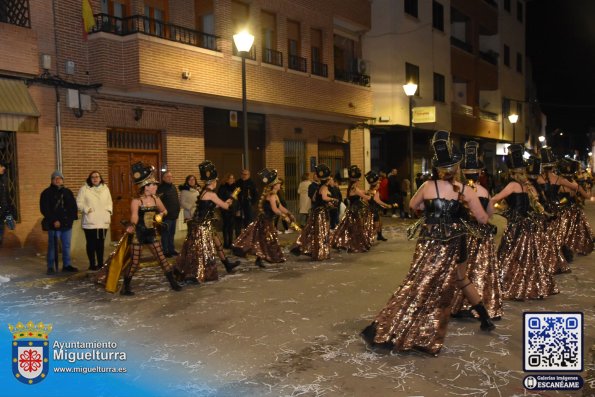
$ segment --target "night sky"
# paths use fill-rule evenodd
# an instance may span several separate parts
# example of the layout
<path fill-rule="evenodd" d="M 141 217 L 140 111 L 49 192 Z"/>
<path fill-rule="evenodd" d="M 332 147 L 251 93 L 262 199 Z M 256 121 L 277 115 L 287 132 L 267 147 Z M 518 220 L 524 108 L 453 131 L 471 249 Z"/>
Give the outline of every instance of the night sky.
<path fill-rule="evenodd" d="M 590 128 L 595 129 L 595 0 L 527 0 L 527 17 L 526 52 L 533 65 L 533 74 L 542 111 L 547 117 L 547 134 L 559 130 L 564 131 L 564 139 L 556 135 L 547 142 L 559 153 L 568 152 L 572 149 L 580 150 L 581 155 L 585 154 L 589 145 L 587 137 Z"/>

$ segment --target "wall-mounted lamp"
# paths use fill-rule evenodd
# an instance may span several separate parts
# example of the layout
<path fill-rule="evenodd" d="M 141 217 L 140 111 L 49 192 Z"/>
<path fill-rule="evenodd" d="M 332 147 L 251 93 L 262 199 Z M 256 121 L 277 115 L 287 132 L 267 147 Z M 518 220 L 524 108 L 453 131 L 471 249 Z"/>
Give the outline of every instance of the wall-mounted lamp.
<path fill-rule="evenodd" d="M 183 70 L 181 75 L 183 80 L 189 80 L 191 77 L 191 72 L 187 70 Z"/>
<path fill-rule="evenodd" d="M 136 107 L 135 109 L 134 107 L 134 120 L 138 122 L 139 121 L 142 119 L 142 114 L 143 116 L 144 109 L 140 107 Z"/>

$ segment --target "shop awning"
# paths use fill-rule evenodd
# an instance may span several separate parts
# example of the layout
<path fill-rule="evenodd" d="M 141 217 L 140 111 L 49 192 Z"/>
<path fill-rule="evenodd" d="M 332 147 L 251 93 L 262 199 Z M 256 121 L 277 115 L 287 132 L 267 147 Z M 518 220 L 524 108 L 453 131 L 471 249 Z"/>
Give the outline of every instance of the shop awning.
<path fill-rule="evenodd" d="M 28 91 L 27 87 L 23 81 L 14 79 L 0 79 L 0 130 L 5 131 L 32 132 L 38 132 L 38 118 L 40 114 L 35 104 Z"/>

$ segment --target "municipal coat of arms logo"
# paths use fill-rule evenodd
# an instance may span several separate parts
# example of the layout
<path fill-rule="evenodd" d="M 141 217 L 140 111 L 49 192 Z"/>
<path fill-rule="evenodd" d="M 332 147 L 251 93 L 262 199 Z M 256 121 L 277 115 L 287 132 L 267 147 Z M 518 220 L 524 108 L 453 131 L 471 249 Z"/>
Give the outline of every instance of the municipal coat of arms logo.
<path fill-rule="evenodd" d="M 13 336 L 12 347 L 12 370 L 16 379 L 25 384 L 35 384 L 40 382 L 46 377 L 49 370 L 49 343 L 48 336 L 52 329 L 52 325 L 41 322 L 35 324 L 30 320 L 25 326 L 20 322 L 14 326 L 9 323 L 9 329 Z"/>

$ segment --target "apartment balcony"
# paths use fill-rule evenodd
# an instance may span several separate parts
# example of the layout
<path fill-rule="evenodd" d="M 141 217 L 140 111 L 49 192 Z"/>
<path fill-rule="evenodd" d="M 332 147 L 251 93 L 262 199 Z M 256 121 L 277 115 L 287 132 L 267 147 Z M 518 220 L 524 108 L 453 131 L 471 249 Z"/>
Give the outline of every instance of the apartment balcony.
<path fill-rule="evenodd" d="M 263 48 L 262 53 L 262 62 L 264 63 L 282 67 L 283 65 L 283 54 L 282 52 L 267 48 Z"/>
<path fill-rule="evenodd" d="M 299 56 L 289 54 L 288 59 L 288 68 L 292 70 L 301 71 L 299 72 L 307 73 L 307 59 Z"/>
<path fill-rule="evenodd" d="M 469 43 L 459 39 L 455 37 L 450 37 L 451 45 L 453 46 L 469 53 L 473 53 L 473 46 Z"/>
<path fill-rule="evenodd" d="M 326 64 L 312 61 L 311 66 L 311 73 L 314 75 L 324 77 L 328 77 L 328 67 Z"/>
<path fill-rule="evenodd" d="M 499 115 L 494 113 L 485 111 L 478 108 L 453 102 L 452 105 L 452 130 L 459 134 L 471 137 L 479 137 L 496 140 L 500 138 L 500 128 Z"/>
<path fill-rule="evenodd" d="M 102 85 L 102 92 L 106 94 L 143 96 L 157 100 L 180 101 L 187 103 L 204 103 L 205 99 L 218 101 L 221 106 L 233 107 L 242 99 L 242 63 L 230 47 L 227 52 L 211 49 L 225 47 L 221 39 L 190 30 L 184 33 L 168 24 L 158 24 L 144 18 L 121 19 L 103 16 L 104 24 L 97 27 L 95 32 L 89 35 L 87 45 L 89 49 L 89 80 Z M 341 84 L 329 79 L 316 79 L 307 73 L 289 73 L 281 68 L 262 67 L 269 61 L 281 63 L 280 53 L 266 51 L 256 59 L 249 55 L 246 64 L 246 78 L 249 102 L 268 104 L 326 112 L 368 116 L 372 111 L 371 91 L 364 87 L 362 77 L 352 76 L 352 85 Z M 297 65 L 303 65 L 306 60 L 301 58 Z"/>
<path fill-rule="evenodd" d="M 95 14 L 96 25 L 93 29 L 92 33 L 103 32 L 114 34 L 120 36 L 126 36 L 137 33 L 197 47 L 215 51 L 219 51 L 218 40 L 220 39 L 216 36 L 182 27 L 174 24 L 168 23 L 138 15 L 122 18 L 117 17 L 106 14 Z"/>
<path fill-rule="evenodd" d="M 366 87 L 370 87 L 370 76 L 356 72 L 338 69 L 335 69 L 335 80 L 340 81 L 346 82 Z"/>

